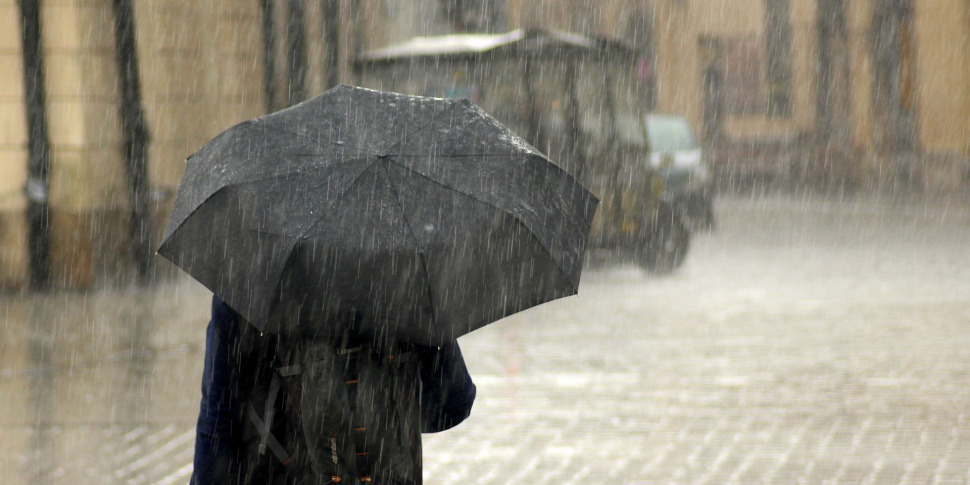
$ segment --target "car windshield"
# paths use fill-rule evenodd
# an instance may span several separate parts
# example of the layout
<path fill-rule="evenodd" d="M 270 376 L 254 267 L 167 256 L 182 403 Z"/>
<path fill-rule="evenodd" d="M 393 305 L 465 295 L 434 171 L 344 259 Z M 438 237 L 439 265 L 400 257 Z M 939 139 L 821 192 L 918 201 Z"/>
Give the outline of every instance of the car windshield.
<path fill-rule="evenodd" d="M 699 147 L 692 133 L 687 120 L 674 116 L 646 115 L 647 132 L 650 143 L 651 152 L 665 152 L 695 149 Z"/>

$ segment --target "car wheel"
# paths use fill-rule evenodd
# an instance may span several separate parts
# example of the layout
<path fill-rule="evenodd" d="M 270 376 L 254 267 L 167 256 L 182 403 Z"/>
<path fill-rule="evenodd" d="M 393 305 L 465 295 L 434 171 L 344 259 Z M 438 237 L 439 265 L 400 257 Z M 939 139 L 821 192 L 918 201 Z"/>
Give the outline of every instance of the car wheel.
<path fill-rule="evenodd" d="M 667 206 L 663 205 L 658 212 L 656 220 L 640 258 L 641 265 L 650 272 L 657 274 L 669 274 L 684 263 L 690 244 L 690 233 L 679 216 Z"/>

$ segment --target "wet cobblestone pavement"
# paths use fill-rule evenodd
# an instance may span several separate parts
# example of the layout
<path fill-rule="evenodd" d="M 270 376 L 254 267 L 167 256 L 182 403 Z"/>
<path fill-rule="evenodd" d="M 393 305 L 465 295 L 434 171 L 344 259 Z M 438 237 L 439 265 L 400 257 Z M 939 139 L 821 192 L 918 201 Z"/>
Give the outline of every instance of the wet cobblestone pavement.
<path fill-rule="evenodd" d="M 672 484 L 970 484 L 970 209 L 966 201 L 835 201 L 817 196 L 760 195 L 723 197 L 717 204 L 718 230 L 696 236 L 685 267 L 669 277 L 652 277 L 631 266 L 593 267 L 584 275 L 580 296 L 529 310 L 460 339 L 479 391 L 472 417 L 454 430 L 424 437 L 426 484 Z M 189 474 L 208 293 L 188 282 L 146 293 L 135 291 L 58 295 L 32 306 L 30 298 L 1 296 L 0 391 L 8 405 L 0 417 L 0 483 L 185 483 Z M 46 321 L 53 332 L 37 331 L 37 321 Z M 133 321 L 145 321 L 143 331 L 134 331 Z"/>

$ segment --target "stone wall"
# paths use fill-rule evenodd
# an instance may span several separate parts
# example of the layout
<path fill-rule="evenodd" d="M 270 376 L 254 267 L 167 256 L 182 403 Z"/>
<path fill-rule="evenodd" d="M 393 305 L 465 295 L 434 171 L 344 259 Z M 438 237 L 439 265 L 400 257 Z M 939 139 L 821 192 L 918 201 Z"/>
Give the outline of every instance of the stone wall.
<path fill-rule="evenodd" d="M 128 192 L 125 179 L 112 9 L 110 0 L 48 0 L 42 3 L 42 28 L 51 155 L 50 186 L 52 268 L 55 286 L 82 288 L 125 280 L 128 269 Z M 155 204 L 155 224 L 160 231 L 180 179 L 186 157 L 214 135 L 235 123 L 263 114 L 258 3 L 221 0 L 205 2 L 147 0 L 134 2 L 143 104 L 151 136 L 149 156 L 149 178 Z M 27 240 L 23 193 L 26 177 L 26 137 L 19 18 L 16 0 L 0 0 L 0 61 L 11 69 L 0 77 L 0 288 L 17 288 L 26 282 Z"/>

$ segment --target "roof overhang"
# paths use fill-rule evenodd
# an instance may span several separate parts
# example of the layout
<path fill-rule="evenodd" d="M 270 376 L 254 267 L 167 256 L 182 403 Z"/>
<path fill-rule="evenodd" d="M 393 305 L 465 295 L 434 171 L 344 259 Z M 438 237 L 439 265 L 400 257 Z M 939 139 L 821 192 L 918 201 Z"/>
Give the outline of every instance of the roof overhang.
<path fill-rule="evenodd" d="M 486 34 L 481 33 L 415 37 L 403 42 L 364 52 L 356 61 L 360 64 L 389 64 L 427 60 L 440 61 L 476 60 L 484 58 L 513 58 L 544 55 L 579 56 L 592 58 L 611 57 L 633 57 L 639 53 L 633 46 L 621 41 L 603 37 L 546 29 L 518 29 L 506 33 Z"/>

